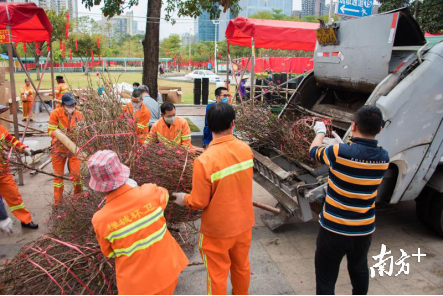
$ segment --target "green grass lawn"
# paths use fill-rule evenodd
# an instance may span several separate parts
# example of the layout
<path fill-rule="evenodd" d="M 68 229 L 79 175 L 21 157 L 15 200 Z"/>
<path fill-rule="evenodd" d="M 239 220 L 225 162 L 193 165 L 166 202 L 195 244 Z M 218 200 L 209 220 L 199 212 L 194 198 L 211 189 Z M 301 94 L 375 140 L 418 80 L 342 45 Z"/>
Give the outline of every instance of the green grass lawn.
<path fill-rule="evenodd" d="M 179 82 L 162 79 L 158 79 L 158 86 L 176 87 L 180 87 L 183 93 L 182 98 L 182 104 L 193 104 L 193 82 Z M 88 88 L 87 76 L 83 73 L 66 73 L 62 75 L 66 78 L 65 81 L 70 84 L 72 88 Z M 142 79 L 142 73 L 110 73 L 111 78 L 115 84 L 115 82 L 125 82 L 131 84 L 137 82 L 141 83 Z M 19 73 L 15 75 L 17 95 L 20 89 L 24 84 L 24 80 L 27 76 L 23 73 Z M 40 89 L 51 89 L 51 77 L 49 72 L 46 72 L 42 81 Z M 99 79 L 93 72 L 90 76 L 94 87 L 98 87 Z M 210 84 L 209 88 L 210 98 L 211 99 L 215 90 L 215 84 Z M 32 73 L 31 78 L 35 80 L 36 74 Z M 35 85 L 38 86 L 38 81 L 34 80 Z M 55 72 L 54 76 L 59 75 L 61 73 Z"/>

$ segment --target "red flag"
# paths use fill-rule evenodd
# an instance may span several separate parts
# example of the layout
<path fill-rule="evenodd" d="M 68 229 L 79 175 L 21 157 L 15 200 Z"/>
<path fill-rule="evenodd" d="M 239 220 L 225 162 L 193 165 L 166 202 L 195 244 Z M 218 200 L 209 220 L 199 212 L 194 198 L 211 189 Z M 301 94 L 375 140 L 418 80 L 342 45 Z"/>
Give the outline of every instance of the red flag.
<path fill-rule="evenodd" d="M 50 47 L 51 46 L 47 45 L 47 51 L 50 52 Z"/>
<path fill-rule="evenodd" d="M 27 43 L 23 42 L 23 49 L 24 53 L 27 53 L 27 49 L 26 44 Z"/>
<path fill-rule="evenodd" d="M 62 42 L 62 56 L 64 60 L 65 58 L 65 49 L 64 42 Z"/>
<path fill-rule="evenodd" d="M 70 19 L 70 17 L 69 12 L 67 12 L 66 17 L 68 23 Z"/>
<path fill-rule="evenodd" d="M 60 40 L 60 49 L 64 48 L 63 47 L 63 42 L 64 41 Z"/>
<path fill-rule="evenodd" d="M 38 56 L 39 53 L 39 46 L 38 42 L 35 42 L 35 51 Z"/>
<path fill-rule="evenodd" d="M 101 55 L 99 53 L 98 57 L 98 61 L 100 64 L 101 60 Z"/>
<path fill-rule="evenodd" d="M 208 59 L 208 63 L 211 63 L 211 55 L 209 55 Z"/>
<path fill-rule="evenodd" d="M 99 36 L 98 38 L 97 36 L 97 48 L 100 48 Z"/>
<path fill-rule="evenodd" d="M 65 29 L 65 35 L 67 41 L 69 38 L 69 30 L 67 26 Z"/>
<path fill-rule="evenodd" d="M 78 51 L 78 42 L 76 37 L 75 40 L 75 50 Z"/>
<path fill-rule="evenodd" d="M 72 62 L 73 57 L 72 59 L 72 50 L 69 50 L 70 59 Z"/>
<path fill-rule="evenodd" d="M 92 61 L 94 61 L 94 57 L 93 50 L 91 50 L 91 55 Z"/>

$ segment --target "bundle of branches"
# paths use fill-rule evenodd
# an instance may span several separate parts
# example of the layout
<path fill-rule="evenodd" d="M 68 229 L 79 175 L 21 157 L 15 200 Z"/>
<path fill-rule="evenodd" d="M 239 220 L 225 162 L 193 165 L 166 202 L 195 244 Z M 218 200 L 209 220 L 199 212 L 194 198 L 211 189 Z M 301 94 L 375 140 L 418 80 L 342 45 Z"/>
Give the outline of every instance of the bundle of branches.
<path fill-rule="evenodd" d="M 188 150 L 180 145 L 166 145 L 162 143 L 149 143 L 151 144 L 138 146 L 132 172 L 132 178 L 139 184 L 154 183 L 168 190 L 170 195 L 174 192 L 190 192 L 192 187 L 192 163 L 199 154 L 196 150 Z M 193 211 L 184 206 L 180 206 L 170 201 L 165 211 L 165 217 L 168 223 L 178 223 L 191 221 L 195 221 L 201 217 L 201 211 Z"/>
<path fill-rule="evenodd" d="M 117 294 L 114 265 L 112 261 L 102 255 L 100 249 L 96 243 L 82 243 L 81 245 L 62 241 L 50 236 L 43 235 L 31 244 L 23 246 L 13 260 L 5 264 L 2 274 L 3 294 L 37 294 L 41 295 L 52 294 Z"/>
<path fill-rule="evenodd" d="M 78 194 L 65 195 L 59 205 L 53 207 L 51 215 L 48 222 L 49 231 L 56 237 L 62 240 L 73 242 L 81 244 L 85 243 L 96 242 L 95 234 L 91 223 L 92 217 L 97 210 L 103 205 L 105 194 L 93 191 L 85 191 L 85 192 Z"/>
<path fill-rule="evenodd" d="M 236 110 L 236 132 L 241 138 L 249 143 L 254 148 L 258 149 L 262 148 L 273 149 L 277 151 L 291 161 L 299 162 L 313 166 L 319 165 L 311 159 L 309 153 L 309 148 L 315 136 L 315 132 L 311 129 L 316 121 L 324 121 L 330 131 L 330 119 L 301 115 L 295 121 L 291 121 L 284 117 L 280 119 L 270 111 L 268 110 L 266 105 L 261 104 L 255 105 L 247 105 Z"/>

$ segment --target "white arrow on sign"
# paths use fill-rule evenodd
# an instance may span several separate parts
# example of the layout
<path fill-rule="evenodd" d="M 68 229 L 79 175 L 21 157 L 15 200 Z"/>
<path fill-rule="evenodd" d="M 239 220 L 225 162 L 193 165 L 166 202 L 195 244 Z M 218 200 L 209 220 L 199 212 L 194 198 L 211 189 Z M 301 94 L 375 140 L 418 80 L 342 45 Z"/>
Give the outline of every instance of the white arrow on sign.
<path fill-rule="evenodd" d="M 360 12 L 359 10 L 350 8 L 346 8 L 344 5 L 340 7 L 341 13 L 344 14 L 346 10 L 347 11 L 356 12 L 356 13 Z"/>

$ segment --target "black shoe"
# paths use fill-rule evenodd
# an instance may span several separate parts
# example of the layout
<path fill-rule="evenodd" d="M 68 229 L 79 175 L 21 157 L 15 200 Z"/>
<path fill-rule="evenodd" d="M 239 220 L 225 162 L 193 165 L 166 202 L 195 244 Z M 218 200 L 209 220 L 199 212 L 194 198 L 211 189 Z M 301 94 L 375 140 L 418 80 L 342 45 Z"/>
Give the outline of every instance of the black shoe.
<path fill-rule="evenodd" d="M 24 119 L 23 117 L 22 122 L 24 122 L 28 119 Z"/>
<path fill-rule="evenodd" d="M 33 122 L 34 121 L 31 117 L 30 121 Z"/>
<path fill-rule="evenodd" d="M 22 222 L 21 221 L 21 226 L 27 228 L 34 229 L 38 229 L 39 225 L 31 221 L 30 223 L 26 224 Z"/>

